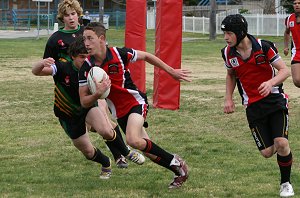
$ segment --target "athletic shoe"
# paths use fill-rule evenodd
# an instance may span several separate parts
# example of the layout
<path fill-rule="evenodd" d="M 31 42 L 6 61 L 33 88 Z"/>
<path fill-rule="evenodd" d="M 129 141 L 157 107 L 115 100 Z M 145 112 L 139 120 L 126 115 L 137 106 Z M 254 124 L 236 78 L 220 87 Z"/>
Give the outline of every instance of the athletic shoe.
<path fill-rule="evenodd" d="M 116 164 L 118 168 L 127 168 L 128 166 L 128 165 L 127 161 L 125 157 L 121 155 L 116 161 Z"/>
<path fill-rule="evenodd" d="M 126 156 L 126 160 L 127 159 L 139 165 L 142 165 L 145 161 L 145 157 L 141 154 L 135 150 L 130 150 L 130 153 Z"/>
<path fill-rule="evenodd" d="M 184 182 L 188 179 L 188 167 L 185 161 L 177 155 L 175 155 L 173 161 L 172 159 L 171 165 L 172 169 L 176 171 L 177 173 L 174 177 L 173 181 L 169 184 L 169 189 L 173 189 L 180 188 Z"/>
<path fill-rule="evenodd" d="M 289 197 L 294 196 L 294 193 L 292 185 L 288 182 L 284 182 L 286 183 L 282 183 L 280 186 L 280 197 Z"/>
<path fill-rule="evenodd" d="M 112 172 L 111 163 L 111 159 L 110 161 L 110 166 L 108 167 L 104 167 L 102 166 L 100 175 L 100 179 L 109 179 L 111 176 Z"/>

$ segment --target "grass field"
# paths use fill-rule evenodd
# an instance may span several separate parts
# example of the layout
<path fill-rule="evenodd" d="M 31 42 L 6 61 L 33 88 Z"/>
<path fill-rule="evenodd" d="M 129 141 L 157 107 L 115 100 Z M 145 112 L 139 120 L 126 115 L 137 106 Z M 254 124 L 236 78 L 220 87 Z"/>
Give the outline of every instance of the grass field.
<path fill-rule="evenodd" d="M 181 83 L 181 103 L 180 110 L 173 111 L 151 108 L 148 117 L 149 126 L 148 131 L 151 138 L 157 143 L 170 152 L 177 153 L 185 158 L 190 168 L 190 178 L 181 189 L 169 190 L 167 187 L 173 176 L 170 172 L 152 163 L 148 160 L 141 166 L 130 163 L 129 168 L 122 171 L 114 166 L 112 179 L 103 181 L 98 178 L 100 167 L 96 164 L 86 160 L 75 148 L 63 131 L 53 113 L 53 82 L 51 77 L 36 77 L 31 74 L 31 68 L 33 63 L 41 58 L 47 38 L 43 38 L 39 40 L 32 39 L 0 40 L 0 109 L 0 197 L 143 197 L 220 197 L 272 198 L 279 196 L 279 171 L 275 157 L 265 160 L 259 153 L 255 145 L 247 125 L 244 110 L 240 103 L 240 97 L 236 91 L 235 96 L 237 111 L 233 114 L 227 115 L 223 114 L 223 105 L 226 73 L 220 53 L 220 49 L 225 45 L 221 37 L 214 41 L 208 41 L 208 35 L 184 33 L 184 37 L 197 39 L 183 43 L 182 67 L 192 70 L 192 83 Z M 299 172 L 300 142 L 300 128 L 299 124 L 300 112 L 300 94 L 289 77 L 284 86 L 290 97 L 290 142 L 294 157 L 294 161 L 292 173 L 292 181 L 296 195 L 300 196 L 300 176 Z M 111 45 L 123 46 L 124 35 L 123 31 L 108 30 L 108 40 Z M 147 90 L 150 103 L 152 103 L 152 96 L 153 66 L 147 66 Z M 90 134 L 94 144 L 101 148 L 106 154 L 111 155 L 101 138 L 94 134 Z M 154 53 L 154 32 L 149 31 L 147 35 L 147 51 Z M 283 38 L 267 38 L 276 42 L 281 54 L 283 47 Z M 289 66 L 289 57 L 283 57 L 285 61 Z"/>

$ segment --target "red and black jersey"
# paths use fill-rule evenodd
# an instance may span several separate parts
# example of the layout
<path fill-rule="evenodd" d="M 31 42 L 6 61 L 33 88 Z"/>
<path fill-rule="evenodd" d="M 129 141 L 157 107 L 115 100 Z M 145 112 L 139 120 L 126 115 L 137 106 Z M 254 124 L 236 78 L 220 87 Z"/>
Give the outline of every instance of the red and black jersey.
<path fill-rule="evenodd" d="M 291 56 L 292 61 L 300 61 L 300 24 L 298 23 L 297 22 L 296 18 L 297 18 L 295 13 L 292 13 L 286 18 L 285 23 L 286 28 L 287 28 L 291 31 L 292 39 L 292 45 L 293 47 L 291 51 L 292 53 L 292 58 Z"/>
<path fill-rule="evenodd" d="M 270 94 L 266 97 L 264 97 L 259 93 L 258 88 L 262 83 L 269 80 L 274 77 L 275 77 L 276 73 L 275 68 L 271 64 L 275 62 L 281 58 L 278 53 L 277 49 L 272 42 L 264 40 L 256 39 L 251 35 L 247 34 L 248 38 L 252 41 L 252 52 L 249 58 L 243 60 L 237 51 L 235 47 L 225 46 L 221 51 L 225 64 L 225 68 L 234 70 L 236 75 L 237 80 L 237 84 L 242 100 L 243 105 L 247 106 L 247 115 L 249 122 L 270 113 L 276 111 L 280 109 L 287 110 L 288 106 L 288 96 L 284 93 L 282 88 L 283 84 L 278 85 L 273 87 Z"/>
<path fill-rule="evenodd" d="M 71 61 L 71 59 L 68 54 L 68 49 L 70 44 L 74 41 L 76 37 L 83 34 L 83 32 L 84 28 L 81 26 L 77 26 L 79 27 L 75 30 L 63 30 L 63 28 L 59 29 L 58 31 L 54 32 L 48 40 L 45 49 L 43 58 L 46 59 L 44 58 L 52 57 L 55 61 L 59 61 L 64 62 Z"/>
<path fill-rule="evenodd" d="M 108 105 L 112 113 L 115 118 L 120 118 L 126 115 L 133 107 L 138 105 L 147 103 L 146 95 L 138 90 L 136 86 L 133 82 L 131 78 L 130 73 L 128 66 L 130 62 L 135 62 L 137 58 L 137 52 L 133 49 L 112 47 L 107 49 L 106 57 L 105 59 L 100 67 L 105 70 L 111 80 L 111 86 L 110 93 L 106 99 Z M 96 66 L 94 57 L 90 55 L 86 60 L 79 72 L 79 86 L 87 86 L 87 75 L 92 66 Z"/>
<path fill-rule="evenodd" d="M 276 48 L 273 43 L 268 41 L 257 39 L 250 35 L 248 36 L 252 43 L 252 51 L 251 55 L 247 60 L 243 60 L 234 47 L 227 46 L 222 49 L 222 56 L 225 62 L 225 67 L 228 69 L 232 69 L 236 72 L 238 86 L 244 105 L 250 105 L 250 104 L 260 100 L 264 97 L 259 94 L 258 88 L 263 82 L 267 81 L 275 76 L 276 72 L 274 68 L 271 64 L 281 58 L 280 57 Z M 281 85 L 273 87 L 271 93 L 282 93 Z"/>
<path fill-rule="evenodd" d="M 88 110 L 81 107 L 80 99 L 79 95 L 78 74 L 78 69 L 74 66 L 72 62 L 63 63 L 63 62 L 56 61 L 54 65 L 52 65 L 53 73 L 53 78 L 55 83 L 55 87 L 54 91 L 55 95 L 54 104 L 54 112 L 56 116 L 62 119 L 74 119 L 86 114 Z"/>

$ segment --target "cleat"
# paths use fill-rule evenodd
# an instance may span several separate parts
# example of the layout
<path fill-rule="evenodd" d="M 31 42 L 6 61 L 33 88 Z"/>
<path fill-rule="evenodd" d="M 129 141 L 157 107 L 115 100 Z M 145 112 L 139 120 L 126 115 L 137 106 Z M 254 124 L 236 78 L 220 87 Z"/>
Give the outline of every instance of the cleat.
<path fill-rule="evenodd" d="M 125 157 L 121 155 L 121 157 L 116 160 L 116 166 L 119 168 L 127 168 L 128 166 L 128 165 L 127 161 Z"/>
<path fill-rule="evenodd" d="M 280 186 L 280 197 L 290 197 L 294 196 L 294 193 L 292 185 L 288 182 L 284 182 L 286 183 L 282 183 Z"/>
<path fill-rule="evenodd" d="M 176 171 L 177 173 L 174 177 L 173 181 L 169 184 L 169 189 L 173 189 L 180 188 L 184 182 L 188 179 L 188 167 L 185 161 L 181 159 L 178 155 L 175 155 L 173 161 L 172 159 L 171 165 L 172 169 Z"/>
<path fill-rule="evenodd" d="M 111 177 L 112 171 L 111 164 L 111 160 L 110 162 L 110 166 L 108 167 L 103 167 L 101 168 L 100 179 L 109 179 Z"/>
<path fill-rule="evenodd" d="M 145 161 L 145 157 L 141 154 L 135 150 L 130 150 L 129 154 L 126 156 L 126 160 L 127 159 L 139 165 L 142 165 Z"/>

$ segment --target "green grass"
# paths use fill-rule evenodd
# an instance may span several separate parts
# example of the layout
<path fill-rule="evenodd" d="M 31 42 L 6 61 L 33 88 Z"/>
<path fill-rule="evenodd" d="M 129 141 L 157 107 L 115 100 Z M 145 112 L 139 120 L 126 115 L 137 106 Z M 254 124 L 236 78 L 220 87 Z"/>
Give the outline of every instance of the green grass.
<path fill-rule="evenodd" d="M 181 189 L 168 191 L 167 187 L 172 178 L 171 172 L 155 165 L 149 160 L 141 166 L 130 163 L 129 168 L 122 171 L 113 166 L 113 175 L 111 179 L 103 181 L 98 178 L 100 167 L 96 164 L 87 160 L 77 151 L 63 131 L 53 113 L 53 81 L 51 77 L 36 77 L 31 74 L 32 64 L 43 56 L 43 51 L 47 38 L 37 39 L 20 39 L 0 40 L 0 105 L 1 109 L 0 114 L 0 197 L 168 197 L 238 197 L 255 198 L 260 197 L 269 198 L 278 197 L 279 187 L 279 171 L 276 161 L 276 156 L 266 160 L 260 155 L 255 145 L 247 125 L 244 110 L 240 103 L 240 98 L 236 92 L 235 97 L 237 109 L 234 114 L 227 115 L 223 114 L 223 103 L 226 73 L 220 53 L 220 49 L 225 45 L 220 35 L 216 41 L 208 41 L 208 35 L 184 33 L 183 37 L 193 37 L 198 39 L 183 43 L 182 67 L 192 70 L 192 83 L 181 83 L 181 105 L 179 110 L 173 111 L 151 108 L 147 119 L 150 125 L 147 130 L 153 141 L 169 151 L 183 156 L 190 168 L 190 178 Z M 294 87 L 290 77 L 285 84 L 285 88 L 290 97 L 290 142 L 294 157 L 292 177 L 296 195 L 299 195 L 299 151 L 300 145 L 299 124 L 300 110 L 298 89 Z M 123 46 L 124 42 L 124 32 L 120 30 L 108 30 L 108 40 L 111 45 Z M 147 90 L 150 104 L 152 102 L 152 92 L 153 70 L 151 66 L 147 66 Z M 111 156 L 102 139 L 95 134 L 90 134 L 93 143 L 103 150 L 107 155 Z M 154 31 L 147 31 L 147 51 L 154 53 Z M 282 38 L 266 37 L 274 40 L 282 53 Z M 284 57 L 285 62 L 289 64 L 289 57 Z"/>

